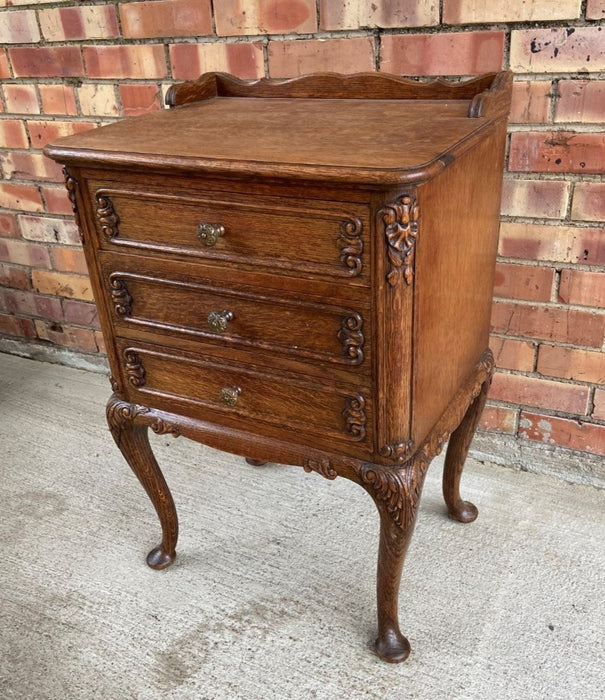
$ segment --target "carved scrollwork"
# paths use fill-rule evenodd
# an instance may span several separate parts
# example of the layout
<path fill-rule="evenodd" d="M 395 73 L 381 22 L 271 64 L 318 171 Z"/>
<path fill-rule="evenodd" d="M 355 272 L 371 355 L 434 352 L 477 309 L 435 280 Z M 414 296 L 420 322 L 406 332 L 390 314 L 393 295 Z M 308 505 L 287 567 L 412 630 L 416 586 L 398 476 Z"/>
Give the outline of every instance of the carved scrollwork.
<path fill-rule="evenodd" d="M 124 423 L 131 422 L 142 415 L 149 413 L 150 409 L 142 406 L 124 401 L 114 396 L 109 399 L 106 410 L 108 424 L 112 430 L 119 430 Z"/>
<path fill-rule="evenodd" d="M 180 429 L 177 425 L 158 416 L 154 416 L 150 408 L 124 401 L 113 395 L 109 401 L 106 409 L 108 424 L 112 430 L 119 430 L 126 423 L 137 420 L 143 423 L 147 423 L 154 433 L 159 434 L 170 434 L 174 437 L 180 436 Z"/>
<path fill-rule="evenodd" d="M 345 357 L 353 364 L 357 365 L 362 363 L 364 359 L 364 354 L 363 350 L 364 342 L 364 336 L 362 331 L 363 319 L 360 314 L 355 312 L 348 316 L 344 317 L 341 322 L 341 327 L 338 333 L 338 339 L 342 344 Z"/>
<path fill-rule="evenodd" d="M 133 351 L 126 351 L 124 356 L 126 364 L 126 373 L 129 383 L 136 388 L 144 386 L 146 382 L 146 373 L 139 355 Z"/>
<path fill-rule="evenodd" d="M 360 470 L 361 483 L 372 496 L 379 507 L 384 507 L 388 515 L 402 528 L 408 527 L 414 520 L 419 500 L 423 482 L 423 474 L 412 465 L 401 469 L 393 469 L 389 467 L 379 467 L 362 463 Z"/>
<path fill-rule="evenodd" d="M 413 453 L 415 445 L 413 440 L 406 441 L 400 442 L 381 446 L 379 452 L 381 456 L 389 459 L 395 462 L 402 463 L 406 462 Z"/>
<path fill-rule="evenodd" d="M 97 204 L 96 215 L 101 227 L 101 231 L 107 240 L 110 240 L 119 234 L 119 216 L 116 212 L 112 201 L 107 195 L 101 194 L 97 194 L 96 199 Z"/>
<path fill-rule="evenodd" d="M 337 242 L 340 249 L 340 260 L 347 269 L 347 273 L 351 276 L 358 276 L 362 270 L 362 261 L 363 245 L 362 234 L 363 226 L 361 220 L 357 217 L 353 217 L 342 221 L 340 225 L 340 234 Z"/>
<path fill-rule="evenodd" d="M 412 282 L 413 276 L 415 248 L 418 231 L 419 208 L 416 199 L 411 195 L 405 194 L 381 209 L 378 215 L 383 224 L 387 243 L 387 251 L 390 268 L 385 277 L 391 286 L 396 286 L 402 277 L 409 286 Z"/>
<path fill-rule="evenodd" d="M 132 309 L 132 298 L 128 291 L 125 281 L 117 277 L 113 277 L 110 279 L 111 297 L 117 315 L 122 316 L 130 316 Z"/>
<path fill-rule="evenodd" d="M 365 439 L 366 435 L 366 428 L 367 418 L 365 410 L 365 401 L 364 397 L 360 395 L 350 396 L 345 397 L 345 408 L 342 413 L 345 419 L 345 429 L 347 433 L 353 440 L 358 441 Z"/>
<path fill-rule="evenodd" d="M 303 464 L 303 469 L 308 473 L 315 471 L 326 479 L 333 480 L 339 475 L 332 465 L 329 459 L 307 459 Z"/>
<path fill-rule="evenodd" d="M 111 374 L 109 379 L 112 389 L 115 393 L 119 392 L 121 389 L 120 384 L 116 378 L 112 375 Z"/>
<path fill-rule="evenodd" d="M 77 206 L 76 195 L 77 185 L 78 185 L 77 181 L 70 173 L 65 166 L 62 170 L 69 199 L 70 200 L 75 221 L 80 238 L 83 242 L 84 238 L 83 231 L 82 231 L 80 218 Z"/>

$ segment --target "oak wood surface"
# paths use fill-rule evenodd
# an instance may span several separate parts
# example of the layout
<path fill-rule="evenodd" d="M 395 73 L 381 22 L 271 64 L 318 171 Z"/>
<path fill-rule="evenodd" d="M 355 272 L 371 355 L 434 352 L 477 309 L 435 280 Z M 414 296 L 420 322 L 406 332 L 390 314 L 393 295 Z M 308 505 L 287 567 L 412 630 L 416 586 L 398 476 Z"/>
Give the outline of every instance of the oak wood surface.
<path fill-rule="evenodd" d="M 66 182 L 80 231 L 111 367 L 113 394 L 106 411 L 114 439 L 155 505 L 162 528 L 162 543 L 149 553 L 148 564 L 159 569 L 174 561 L 177 532 L 175 505 L 147 441 L 147 430 L 185 436 L 241 455 L 251 461 L 296 464 L 329 480 L 342 476 L 360 484 L 372 496 L 381 518 L 377 581 L 378 633 L 375 648 L 382 659 L 396 663 L 408 657 L 409 644 L 398 627 L 398 594 L 403 563 L 414 525 L 426 469 L 452 434 L 444 475 L 444 495 L 451 517 L 468 523 L 477 511 L 460 497 L 461 471 L 493 373 L 493 358 L 487 348 L 506 116 L 510 102 L 511 75 L 503 73 L 457 84 L 439 81 L 426 84 L 384 75 L 320 75 L 285 81 L 242 81 L 223 74 L 209 74 L 169 90 L 169 101 L 180 107 L 60 140 L 46 148 L 46 153 L 67 165 Z"/>

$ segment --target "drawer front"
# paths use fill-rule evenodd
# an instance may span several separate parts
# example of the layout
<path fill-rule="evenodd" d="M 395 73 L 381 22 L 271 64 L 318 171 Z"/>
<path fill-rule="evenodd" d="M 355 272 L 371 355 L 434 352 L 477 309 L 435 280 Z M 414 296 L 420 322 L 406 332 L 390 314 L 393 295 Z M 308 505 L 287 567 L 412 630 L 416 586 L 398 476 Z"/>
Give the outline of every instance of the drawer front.
<path fill-rule="evenodd" d="M 122 373 L 122 382 L 131 401 L 172 411 L 176 405 L 179 411 L 201 420 L 250 429 L 262 432 L 261 424 L 268 424 L 283 429 L 304 432 L 339 440 L 368 449 L 371 442 L 368 399 L 357 389 L 340 386 L 328 386 L 299 379 L 292 375 L 284 376 L 206 360 L 195 356 L 178 355 L 169 349 L 119 340 L 117 344 Z"/>
<path fill-rule="evenodd" d="M 363 373 L 369 372 L 365 337 L 368 332 L 361 313 L 351 308 L 306 302 L 300 299 L 275 297 L 256 294 L 249 291 L 221 290 L 208 283 L 188 282 L 118 270 L 104 273 L 116 332 L 120 335 L 136 333 L 137 329 L 187 337 L 196 337 L 223 347 L 230 345 L 261 349 L 300 358 L 357 368 Z"/>
<path fill-rule="evenodd" d="M 89 185 L 93 203 L 95 225 L 100 247 L 109 250 L 133 250 L 191 256 L 225 263 L 234 263 L 245 268 L 252 265 L 269 267 L 272 272 L 285 274 L 294 272 L 349 279 L 353 282 L 366 286 L 369 282 L 368 208 L 359 204 L 308 201 L 274 197 L 250 198 L 228 198 L 218 193 L 206 196 L 179 195 L 123 189 L 92 181 Z"/>

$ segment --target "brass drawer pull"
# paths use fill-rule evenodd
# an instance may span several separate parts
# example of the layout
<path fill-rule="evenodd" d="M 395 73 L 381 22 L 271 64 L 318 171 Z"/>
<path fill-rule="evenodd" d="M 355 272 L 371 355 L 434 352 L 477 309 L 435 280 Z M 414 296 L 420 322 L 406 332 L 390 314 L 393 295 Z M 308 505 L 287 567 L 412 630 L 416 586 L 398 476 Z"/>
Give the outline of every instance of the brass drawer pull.
<path fill-rule="evenodd" d="M 225 234 L 225 229 L 223 225 L 209 222 L 201 222 L 198 226 L 198 236 L 202 243 L 207 247 L 211 247 L 215 246 L 219 238 Z"/>
<path fill-rule="evenodd" d="M 213 332 L 218 333 L 222 333 L 226 331 L 228 322 L 230 322 L 234 317 L 232 312 L 228 310 L 224 310 L 219 312 L 215 311 L 212 312 L 208 315 L 207 320 L 208 325 Z"/>
<path fill-rule="evenodd" d="M 232 407 L 236 405 L 238 401 L 239 396 L 241 393 L 241 388 L 237 386 L 233 386 L 229 387 L 223 387 L 220 391 L 220 401 L 224 404 Z"/>

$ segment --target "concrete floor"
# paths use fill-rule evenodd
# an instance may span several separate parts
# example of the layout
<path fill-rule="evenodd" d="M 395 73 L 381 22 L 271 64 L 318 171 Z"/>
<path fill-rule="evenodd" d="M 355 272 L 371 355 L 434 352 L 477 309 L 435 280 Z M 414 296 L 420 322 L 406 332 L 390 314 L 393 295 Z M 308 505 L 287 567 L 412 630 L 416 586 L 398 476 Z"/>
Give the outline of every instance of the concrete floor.
<path fill-rule="evenodd" d="M 178 504 L 182 532 L 177 564 L 159 573 L 146 568 L 143 555 L 157 542 L 158 526 L 152 508 L 111 440 L 103 418 L 110 385 L 102 375 L 0 354 L 0 542 L 5 563 L 0 570 L 0 698 L 95 698 L 110 700 L 170 698 L 213 699 L 361 698 L 601 700 L 605 695 L 605 491 L 468 460 L 463 494 L 479 506 L 479 520 L 467 526 L 446 519 L 440 495 L 440 459 L 429 470 L 415 536 L 407 558 L 400 598 L 402 628 L 413 646 L 407 663 L 393 666 L 380 662 L 368 647 L 375 630 L 374 573 L 378 526 L 373 504 L 365 492 L 341 478 L 331 482 L 291 467 L 252 468 L 241 459 L 181 439 L 153 436 L 155 449 Z"/>

